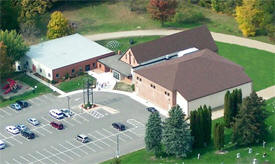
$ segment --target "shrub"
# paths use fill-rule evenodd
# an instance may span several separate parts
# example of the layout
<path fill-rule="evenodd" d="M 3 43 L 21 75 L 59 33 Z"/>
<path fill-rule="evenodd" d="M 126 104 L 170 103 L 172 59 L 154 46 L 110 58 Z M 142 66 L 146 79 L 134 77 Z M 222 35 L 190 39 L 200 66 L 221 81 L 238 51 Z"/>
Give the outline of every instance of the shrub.
<path fill-rule="evenodd" d="M 68 79 L 69 77 L 69 73 L 66 73 L 65 75 L 65 79 Z"/>
<path fill-rule="evenodd" d="M 204 15 L 199 11 L 196 11 L 191 8 L 180 8 L 176 13 L 174 17 L 174 20 L 173 21 L 177 23 L 195 23 L 204 21 L 206 19 Z"/>
<path fill-rule="evenodd" d="M 133 83 L 131 86 L 132 91 L 135 91 L 135 85 Z"/>

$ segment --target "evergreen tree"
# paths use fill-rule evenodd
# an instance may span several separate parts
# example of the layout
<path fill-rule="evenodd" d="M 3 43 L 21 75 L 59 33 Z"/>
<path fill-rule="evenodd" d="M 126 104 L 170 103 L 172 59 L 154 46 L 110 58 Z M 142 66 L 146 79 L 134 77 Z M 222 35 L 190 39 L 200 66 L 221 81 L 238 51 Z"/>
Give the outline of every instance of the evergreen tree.
<path fill-rule="evenodd" d="M 198 140 L 197 137 L 199 134 L 199 132 L 197 120 L 198 114 L 197 110 L 193 110 L 195 111 L 191 111 L 190 114 L 190 124 L 191 134 L 194 140 L 193 139 L 194 143 L 193 141 L 193 146 L 196 147 L 196 141 Z"/>
<path fill-rule="evenodd" d="M 65 36 L 73 33 L 73 30 L 69 25 L 68 21 L 63 15 L 60 11 L 56 11 L 51 14 L 51 19 L 48 24 L 47 29 L 48 27 L 47 36 L 49 39 L 53 39 Z"/>
<path fill-rule="evenodd" d="M 254 92 L 252 92 L 249 97 L 245 98 L 241 106 L 240 111 L 235 119 L 235 121 L 233 125 L 233 142 L 240 146 L 250 146 L 256 143 L 258 143 L 262 141 L 267 134 L 267 125 L 265 124 L 265 120 L 267 117 L 267 113 L 265 107 L 265 101 Z"/>
<path fill-rule="evenodd" d="M 239 112 L 241 104 L 242 104 L 242 91 L 243 90 L 239 89 L 237 91 L 237 114 Z"/>
<path fill-rule="evenodd" d="M 161 153 L 161 151 L 162 127 L 161 123 L 161 119 L 159 113 L 160 112 L 155 112 L 150 115 L 147 125 L 146 123 L 146 130 L 145 139 L 146 149 L 149 151 L 153 151 L 156 157 L 157 156 Z"/>
<path fill-rule="evenodd" d="M 217 149 L 220 150 L 224 147 L 224 128 L 223 124 L 218 122 L 218 123 L 215 124 L 213 133 L 215 134 L 213 134 L 214 138 L 214 144 Z"/>
<path fill-rule="evenodd" d="M 226 127 L 230 127 L 230 124 L 232 120 L 232 112 L 231 108 L 232 110 L 231 106 L 232 106 L 230 93 L 228 90 L 225 95 L 224 102 L 224 117 L 225 125 Z"/>
<path fill-rule="evenodd" d="M 205 134 L 204 142 L 209 145 L 211 142 L 211 136 L 212 122 L 212 118 L 211 120 L 212 115 L 212 111 L 210 105 L 207 109 L 206 105 L 204 111 L 206 114 L 206 115 L 204 119 L 206 120 L 205 122 L 206 126 L 205 124 L 205 131 L 204 129 L 206 136 Z"/>
<path fill-rule="evenodd" d="M 232 120 L 233 122 L 233 118 L 236 117 L 237 113 L 238 108 L 237 110 L 238 98 L 237 100 L 238 89 L 234 89 L 232 93 L 230 95 L 232 106 L 231 105 L 232 109 Z"/>
<path fill-rule="evenodd" d="M 192 140 L 190 127 L 184 119 L 184 115 L 181 108 L 178 105 L 174 107 L 169 111 L 169 118 L 166 119 L 164 124 L 163 135 L 163 145 L 164 143 L 166 153 L 170 155 L 174 155 L 178 157 L 186 157 L 188 152 L 191 152 L 192 148 Z"/>

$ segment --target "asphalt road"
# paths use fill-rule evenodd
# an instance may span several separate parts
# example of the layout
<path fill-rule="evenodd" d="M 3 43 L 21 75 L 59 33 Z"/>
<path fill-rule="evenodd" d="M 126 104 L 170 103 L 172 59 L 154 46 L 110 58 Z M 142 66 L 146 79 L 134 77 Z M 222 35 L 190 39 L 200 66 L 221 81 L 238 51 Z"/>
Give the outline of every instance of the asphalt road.
<path fill-rule="evenodd" d="M 0 163 L 7 164 L 15 164 L 36 163 L 48 164 L 71 163 L 75 164 L 98 163 L 113 158 L 116 154 L 117 136 L 119 136 L 119 149 L 120 155 L 125 154 L 144 147 L 144 138 L 145 126 L 149 113 L 145 110 L 145 106 L 123 95 L 111 93 L 98 92 L 94 94 L 95 99 L 95 103 L 109 107 L 108 110 L 104 108 L 100 108 L 93 112 L 82 111 L 79 106 L 82 102 L 82 93 L 70 96 L 70 104 L 71 110 L 75 113 L 73 117 L 60 120 L 64 125 L 65 129 L 59 131 L 50 126 L 49 122 L 55 120 L 48 113 L 50 109 L 57 108 L 67 108 L 67 98 L 58 98 L 52 94 L 45 95 L 29 100 L 31 106 L 20 111 L 16 111 L 8 107 L 0 109 L 0 140 L 4 141 L 7 145 L 6 149 L 0 150 Z M 36 138 L 32 140 L 28 140 L 19 134 L 15 135 L 8 133 L 5 129 L 6 126 L 19 124 L 17 123 L 22 123 L 26 125 L 36 134 Z M 85 144 L 75 140 L 76 134 L 85 134 L 92 140 Z M 121 132 L 115 129 L 110 125 L 114 122 L 120 122 L 126 125 L 127 129 Z M 38 126 L 34 127 L 25 120 L 30 117 L 34 117 L 42 123 Z"/>

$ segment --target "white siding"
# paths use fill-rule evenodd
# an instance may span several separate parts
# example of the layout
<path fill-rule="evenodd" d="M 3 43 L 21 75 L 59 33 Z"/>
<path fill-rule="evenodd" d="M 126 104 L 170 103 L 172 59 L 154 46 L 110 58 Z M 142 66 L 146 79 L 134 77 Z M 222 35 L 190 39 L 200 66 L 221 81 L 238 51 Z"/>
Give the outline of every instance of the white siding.
<path fill-rule="evenodd" d="M 189 112 L 195 110 L 201 105 L 207 104 L 205 105 L 210 106 L 213 108 L 218 107 L 224 105 L 224 97 L 227 90 L 225 90 L 211 95 L 194 100 L 189 102 L 188 104 L 189 108 Z M 248 96 L 249 96 L 252 91 L 252 83 L 245 83 L 247 84 L 240 85 L 240 86 L 229 89 L 227 89 L 231 92 L 235 89 L 241 89 L 242 91 L 242 97 L 244 98 Z"/>
<path fill-rule="evenodd" d="M 36 69 L 36 72 L 42 76 L 48 79 L 49 80 L 53 80 L 52 69 L 49 68 L 42 64 L 37 62 L 37 61 L 34 60 L 29 58 L 30 57 L 25 56 L 22 60 L 21 58 L 21 64 L 22 68 L 28 61 L 27 69 L 29 70 L 33 70 L 32 65 L 35 65 Z M 41 72 L 40 73 L 40 68 L 43 71 Z M 48 75 L 49 73 L 50 77 Z"/>
<path fill-rule="evenodd" d="M 185 113 L 187 117 L 189 115 L 188 108 L 188 103 L 186 99 L 178 92 L 176 92 L 176 104 L 180 106 L 182 109 L 184 113 L 184 115 Z"/>

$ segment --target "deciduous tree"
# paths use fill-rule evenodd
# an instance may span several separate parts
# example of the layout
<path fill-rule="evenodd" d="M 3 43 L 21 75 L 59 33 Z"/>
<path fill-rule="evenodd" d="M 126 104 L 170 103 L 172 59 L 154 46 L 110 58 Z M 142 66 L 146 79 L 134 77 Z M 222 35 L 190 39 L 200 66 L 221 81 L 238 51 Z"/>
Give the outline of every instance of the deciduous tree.
<path fill-rule="evenodd" d="M 146 125 L 145 142 L 146 148 L 149 152 L 150 151 L 154 152 L 155 156 L 158 156 L 161 152 L 161 148 L 162 130 L 162 124 L 160 116 L 158 112 L 155 112 L 150 115 L 147 125 L 146 123 Z"/>
<path fill-rule="evenodd" d="M 68 21 L 63 15 L 60 11 L 56 11 L 51 14 L 51 18 L 48 24 L 47 29 L 48 27 L 47 36 L 50 39 L 60 38 L 59 37 L 65 36 L 72 33 L 73 31 L 71 27 L 69 25 Z"/>
<path fill-rule="evenodd" d="M 7 57 L 6 48 L 7 48 L 4 44 L 2 40 L 0 43 L 0 79 L 2 79 L 4 77 L 12 71 L 12 61 L 10 57 L 8 55 Z"/>
<path fill-rule="evenodd" d="M 18 19 L 20 8 L 12 3 L 12 0 L 0 0 L 0 12 L 1 10 L 0 18 L 1 22 L 0 24 L 0 28 L 3 30 L 19 30 L 19 24 L 17 19 Z"/>
<path fill-rule="evenodd" d="M 240 146 L 250 146 L 256 143 L 262 142 L 262 141 L 267 135 L 268 131 L 267 130 L 267 125 L 265 124 L 265 120 L 267 117 L 267 112 L 265 106 L 265 101 L 254 92 L 252 92 L 249 97 L 245 98 L 241 106 L 240 111 L 235 119 L 235 121 L 233 125 L 233 142 Z"/>
<path fill-rule="evenodd" d="M 6 30 L 4 31 L 0 30 L 0 42 L 3 41 L 3 42 L 6 46 L 6 48 L 7 56 L 12 60 L 12 64 L 16 61 L 23 57 L 28 50 L 28 45 L 27 47 L 23 39 L 21 35 L 19 34 L 14 30 L 10 31 Z"/>
<path fill-rule="evenodd" d="M 162 25 L 165 24 L 163 23 L 173 17 L 176 11 L 177 1 L 175 0 L 150 0 L 150 1 L 147 8 L 153 19 L 155 19 L 160 20 Z"/>
<path fill-rule="evenodd" d="M 187 153 L 191 152 L 192 148 L 192 142 L 191 131 L 188 124 L 187 123 L 184 119 L 184 115 L 181 108 L 178 105 L 174 107 L 169 111 L 169 118 L 166 119 L 164 124 L 163 135 L 163 145 L 164 143 L 166 153 L 170 155 L 174 155 L 178 157 L 186 157 Z"/>

